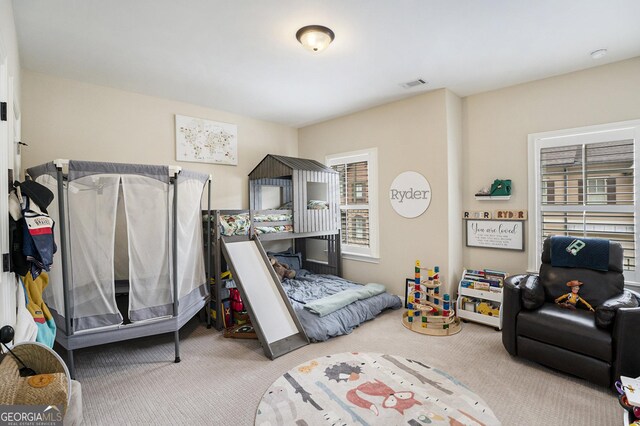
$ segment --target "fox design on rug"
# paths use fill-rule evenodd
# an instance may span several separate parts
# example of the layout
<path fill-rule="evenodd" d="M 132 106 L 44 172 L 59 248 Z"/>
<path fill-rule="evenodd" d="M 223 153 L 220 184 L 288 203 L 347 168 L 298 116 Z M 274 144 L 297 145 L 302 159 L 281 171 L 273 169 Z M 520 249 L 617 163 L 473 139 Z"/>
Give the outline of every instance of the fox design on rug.
<path fill-rule="evenodd" d="M 361 397 L 358 393 L 359 392 L 369 396 L 384 397 L 382 404 L 383 408 L 396 409 L 399 413 L 404 415 L 404 411 L 416 405 L 421 405 L 423 404 L 414 398 L 414 392 L 410 391 L 396 391 L 384 383 L 376 379 L 374 382 L 366 382 L 347 392 L 346 397 L 349 402 L 359 407 L 371 410 L 377 417 L 379 414 L 379 409 L 375 404 Z"/>

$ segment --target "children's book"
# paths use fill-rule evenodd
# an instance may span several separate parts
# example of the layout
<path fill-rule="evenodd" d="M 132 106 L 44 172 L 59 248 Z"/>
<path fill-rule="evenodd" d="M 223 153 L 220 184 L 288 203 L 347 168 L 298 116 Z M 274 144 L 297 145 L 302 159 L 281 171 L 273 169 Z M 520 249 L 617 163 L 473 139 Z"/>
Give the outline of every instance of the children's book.
<path fill-rule="evenodd" d="M 628 402 L 633 406 L 640 407 L 640 378 L 635 378 L 637 379 L 621 376 L 621 381 L 627 397 Z"/>

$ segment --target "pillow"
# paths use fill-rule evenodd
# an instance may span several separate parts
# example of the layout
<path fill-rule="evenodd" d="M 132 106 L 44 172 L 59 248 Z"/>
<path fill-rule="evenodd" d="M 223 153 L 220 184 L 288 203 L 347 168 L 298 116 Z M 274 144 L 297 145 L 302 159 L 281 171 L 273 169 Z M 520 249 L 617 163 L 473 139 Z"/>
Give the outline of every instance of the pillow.
<path fill-rule="evenodd" d="M 271 255 L 280 263 L 284 265 L 288 265 L 292 269 L 296 271 L 302 269 L 302 257 L 301 253 L 288 254 L 286 253 L 280 253 Z"/>
<path fill-rule="evenodd" d="M 268 251 L 267 253 L 269 256 L 280 255 L 284 255 L 295 254 L 294 249 L 291 245 L 288 249 L 283 251 L 277 252 Z"/>
<path fill-rule="evenodd" d="M 307 208 L 313 210 L 317 210 L 328 209 L 330 204 L 326 201 L 322 200 L 309 200 L 307 204 Z"/>
<path fill-rule="evenodd" d="M 249 214 L 239 214 L 237 215 L 220 215 L 219 223 L 220 229 L 220 233 L 225 236 L 244 235 L 248 235 L 250 226 L 249 219 Z"/>
<path fill-rule="evenodd" d="M 520 283 L 521 294 L 523 307 L 528 310 L 534 310 L 539 308 L 545 302 L 545 295 L 543 286 L 540 284 L 538 276 L 534 275 L 527 275 Z"/>
<path fill-rule="evenodd" d="M 613 323 L 616 313 L 619 308 L 631 308 L 639 306 L 638 300 L 631 292 L 624 290 L 622 294 L 606 301 L 595 309 L 596 320 L 596 325 L 601 328 L 609 328 Z"/>

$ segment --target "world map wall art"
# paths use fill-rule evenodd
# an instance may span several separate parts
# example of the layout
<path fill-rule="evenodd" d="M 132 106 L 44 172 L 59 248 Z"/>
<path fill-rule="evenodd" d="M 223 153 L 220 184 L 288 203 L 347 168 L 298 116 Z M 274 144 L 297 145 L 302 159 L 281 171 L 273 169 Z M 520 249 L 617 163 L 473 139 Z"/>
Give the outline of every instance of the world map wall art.
<path fill-rule="evenodd" d="M 179 115 L 175 115 L 176 133 L 176 161 L 197 162 L 230 165 L 237 165 L 238 160 L 237 147 L 237 125 Z"/>

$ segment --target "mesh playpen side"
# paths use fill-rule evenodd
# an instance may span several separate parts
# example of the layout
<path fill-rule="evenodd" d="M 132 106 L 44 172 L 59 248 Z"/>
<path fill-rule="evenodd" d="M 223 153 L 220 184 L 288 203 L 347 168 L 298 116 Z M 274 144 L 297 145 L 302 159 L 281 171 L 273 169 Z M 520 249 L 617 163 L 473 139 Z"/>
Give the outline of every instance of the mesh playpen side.
<path fill-rule="evenodd" d="M 56 339 L 67 351 L 69 367 L 73 371 L 73 350 L 96 345 L 174 331 L 176 355 L 175 361 L 179 362 L 179 329 L 205 306 L 210 297 L 202 252 L 201 198 L 207 181 L 210 196 L 210 180 L 208 175 L 162 166 L 60 160 L 28 169 L 28 174 L 56 194 L 48 214 L 57 222 L 54 231 L 58 248 L 50 275 L 50 284 L 43 296 L 51 310 L 58 328 Z"/>

